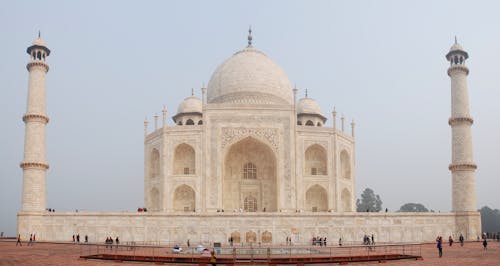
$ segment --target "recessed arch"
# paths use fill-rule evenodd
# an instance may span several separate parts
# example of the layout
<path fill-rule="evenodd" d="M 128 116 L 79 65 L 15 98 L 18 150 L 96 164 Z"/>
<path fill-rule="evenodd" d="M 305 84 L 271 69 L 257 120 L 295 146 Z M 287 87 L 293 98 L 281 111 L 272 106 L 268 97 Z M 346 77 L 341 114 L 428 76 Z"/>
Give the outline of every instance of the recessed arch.
<path fill-rule="evenodd" d="M 352 178 L 351 177 L 351 166 L 349 153 L 345 150 L 342 150 L 340 154 L 340 168 L 341 174 L 340 172 L 341 177 L 348 179 Z"/>
<path fill-rule="evenodd" d="M 308 120 L 305 125 L 308 126 L 314 126 L 314 122 L 310 120 Z"/>
<path fill-rule="evenodd" d="M 246 242 L 249 243 L 256 243 L 257 241 L 257 234 L 255 232 L 251 231 L 247 231 L 246 234 Z"/>
<path fill-rule="evenodd" d="M 346 188 L 344 188 L 341 193 L 341 203 L 342 211 L 345 212 L 351 212 L 352 210 L 352 203 L 351 192 Z"/>
<path fill-rule="evenodd" d="M 322 125 L 321 122 L 317 122 L 316 126 L 319 127 L 323 126 Z"/>
<path fill-rule="evenodd" d="M 266 231 L 262 233 L 261 240 L 262 238 L 262 243 L 272 243 L 272 233 L 266 230 Z"/>
<path fill-rule="evenodd" d="M 150 202 L 149 209 L 153 211 L 158 211 L 160 208 L 160 203 L 159 190 L 155 187 L 151 189 L 149 195 L 150 193 Z"/>
<path fill-rule="evenodd" d="M 246 137 L 233 144 L 228 148 L 224 158 L 223 181 L 223 209 L 229 210 L 244 209 L 245 204 L 245 200 L 249 195 L 256 199 L 256 205 L 255 210 L 277 211 L 277 161 L 274 153 L 270 146 L 259 140 L 253 137 Z"/>
<path fill-rule="evenodd" d="M 240 234 L 241 233 L 237 231 L 233 231 L 230 236 L 231 236 L 233 242 L 236 243 L 240 243 L 241 239 Z"/>
<path fill-rule="evenodd" d="M 151 152 L 150 159 L 150 177 L 155 177 L 159 176 L 160 172 L 160 155 L 159 151 L 155 148 L 153 148 Z"/>
<path fill-rule="evenodd" d="M 194 125 L 194 121 L 192 119 L 188 119 L 186 122 L 186 125 Z"/>
<path fill-rule="evenodd" d="M 302 125 L 302 122 L 301 121 L 297 121 L 297 125 Z"/>
<path fill-rule="evenodd" d="M 327 193 L 326 189 L 321 186 L 317 184 L 312 186 L 306 191 L 306 198 L 305 196 L 306 202 L 305 207 L 307 211 L 320 212 L 326 212 L 328 209 L 328 200 Z"/>
<path fill-rule="evenodd" d="M 313 144 L 306 149 L 305 154 L 305 160 L 304 175 L 327 175 L 327 156 L 326 151 L 321 145 L 317 144 Z"/>
<path fill-rule="evenodd" d="M 199 120 L 197 124 L 199 125 L 203 125 L 203 120 Z"/>
<path fill-rule="evenodd" d="M 183 184 L 176 188 L 174 194 L 173 205 L 173 209 L 176 211 L 180 211 L 191 212 L 195 211 L 195 192 L 190 186 Z"/>
<path fill-rule="evenodd" d="M 193 147 L 185 143 L 182 143 L 175 148 L 174 157 L 174 175 L 195 175 L 195 151 Z"/>

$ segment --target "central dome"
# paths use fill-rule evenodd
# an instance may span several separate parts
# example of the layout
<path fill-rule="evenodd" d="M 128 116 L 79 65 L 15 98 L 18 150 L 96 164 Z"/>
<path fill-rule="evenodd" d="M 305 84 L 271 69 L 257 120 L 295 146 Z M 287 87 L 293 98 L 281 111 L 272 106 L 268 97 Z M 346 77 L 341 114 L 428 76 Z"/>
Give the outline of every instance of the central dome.
<path fill-rule="evenodd" d="M 216 69 L 211 78 L 208 85 L 207 99 L 208 103 L 254 104 L 291 104 L 293 101 L 291 86 L 287 76 L 283 70 L 272 60 L 263 53 L 251 47 L 248 47 L 236 53 L 224 62 Z"/>

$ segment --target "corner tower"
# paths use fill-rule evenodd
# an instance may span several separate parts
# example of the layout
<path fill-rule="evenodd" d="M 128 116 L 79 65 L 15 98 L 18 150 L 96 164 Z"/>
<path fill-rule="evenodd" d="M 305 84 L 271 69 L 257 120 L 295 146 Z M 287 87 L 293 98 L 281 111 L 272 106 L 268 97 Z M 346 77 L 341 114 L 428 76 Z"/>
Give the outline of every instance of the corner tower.
<path fill-rule="evenodd" d="M 27 52 L 30 56 L 30 60 L 26 67 L 29 73 L 27 108 L 23 118 L 25 126 L 24 158 L 20 165 L 23 170 L 23 179 L 22 212 L 31 212 L 44 211 L 46 207 L 46 172 L 49 166 L 46 160 L 46 152 L 45 127 L 49 120 L 46 111 L 46 74 L 49 69 L 46 59 L 50 54 L 50 51 L 41 39 L 39 34 L 38 38 L 27 48 Z"/>
<path fill-rule="evenodd" d="M 467 80 L 469 70 L 465 63 L 468 58 L 468 54 L 456 40 L 456 37 L 455 42 L 445 57 L 451 63 L 447 72 L 451 79 L 451 118 L 448 120 L 452 130 L 452 161 L 448 168 L 452 173 L 452 212 L 473 212 L 477 211 L 476 206 L 475 171 L 477 167 L 473 160 L 471 127 L 474 119 L 470 116 Z"/>

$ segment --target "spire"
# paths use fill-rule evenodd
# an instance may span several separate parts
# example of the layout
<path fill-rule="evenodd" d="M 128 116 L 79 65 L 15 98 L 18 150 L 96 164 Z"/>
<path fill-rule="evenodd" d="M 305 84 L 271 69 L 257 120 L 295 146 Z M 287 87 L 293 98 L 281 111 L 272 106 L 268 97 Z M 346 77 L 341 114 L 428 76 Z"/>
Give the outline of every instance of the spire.
<path fill-rule="evenodd" d="M 41 37 L 41 33 L 39 29 L 38 34 L 38 39 L 42 38 Z"/>
<path fill-rule="evenodd" d="M 457 40 L 457 36 L 455 34 L 455 44 L 458 44 Z"/>
<path fill-rule="evenodd" d="M 194 96 L 194 88 L 192 88 L 191 91 L 191 96 Z"/>
<path fill-rule="evenodd" d="M 251 26 L 249 26 L 248 35 L 248 46 L 246 47 L 252 47 L 252 38 L 253 40 L 252 36 L 252 33 Z"/>
<path fill-rule="evenodd" d="M 308 89 L 305 89 L 305 98 L 308 98 Z"/>

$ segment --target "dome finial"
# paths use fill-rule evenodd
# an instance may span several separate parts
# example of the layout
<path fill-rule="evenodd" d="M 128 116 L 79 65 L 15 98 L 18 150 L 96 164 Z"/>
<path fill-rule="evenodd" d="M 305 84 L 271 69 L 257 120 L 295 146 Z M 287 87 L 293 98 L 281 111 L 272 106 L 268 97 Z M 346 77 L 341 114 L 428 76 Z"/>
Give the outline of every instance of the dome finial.
<path fill-rule="evenodd" d="M 41 31 L 39 29 L 38 34 L 38 39 L 42 38 L 41 37 Z"/>
<path fill-rule="evenodd" d="M 459 43 L 457 41 L 457 36 L 455 34 L 455 44 Z"/>
<path fill-rule="evenodd" d="M 248 46 L 246 47 L 252 47 L 252 38 L 253 40 L 252 35 L 251 24 L 249 27 L 248 34 L 249 32 L 248 37 Z"/>
<path fill-rule="evenodd" d="M 194 88 L 192 88 L 191 91 L 191 96 L 194 96 Z"/>
<path fill-rule="evenodd" d="M 308 98 L 308 89 L 305 89 L 305 98 Z"/>

